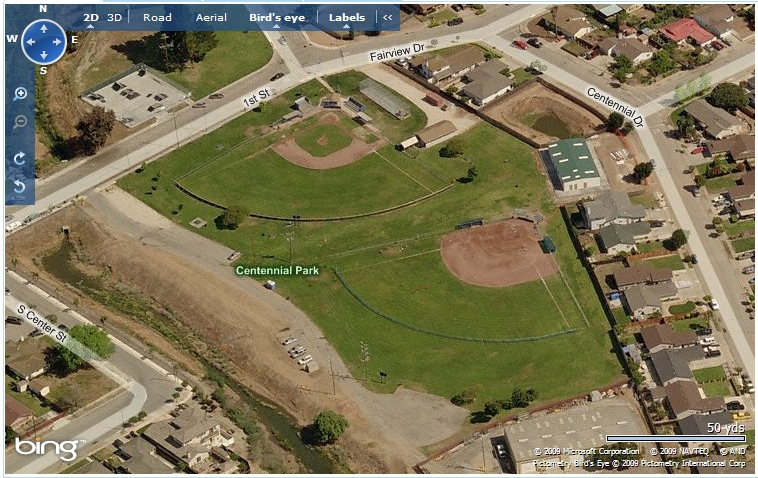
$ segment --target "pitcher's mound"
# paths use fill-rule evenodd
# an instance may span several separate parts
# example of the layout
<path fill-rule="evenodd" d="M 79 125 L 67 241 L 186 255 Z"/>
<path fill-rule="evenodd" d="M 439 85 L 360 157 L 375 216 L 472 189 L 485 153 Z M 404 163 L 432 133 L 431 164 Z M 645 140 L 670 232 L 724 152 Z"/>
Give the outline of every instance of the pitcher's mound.
<path fill-rule="evenodd" d="M 537 234 L 533 223 L 517 218 L 505 221 L 453 232 L 443 236 L 441 243 L 441 254 L 443 261 L 452 274 L 464 282 L 474 285 L 489 287 L 505 287 L 535 280 L 553 274 L 556 270 L 553 259 L 543 252 L 538 242 L 541 237 Z"/>

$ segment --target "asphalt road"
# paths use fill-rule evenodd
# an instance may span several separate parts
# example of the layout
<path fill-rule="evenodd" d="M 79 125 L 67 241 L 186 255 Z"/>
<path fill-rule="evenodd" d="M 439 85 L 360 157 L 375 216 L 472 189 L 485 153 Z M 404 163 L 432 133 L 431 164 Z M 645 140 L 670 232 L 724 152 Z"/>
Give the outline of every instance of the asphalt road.
<path fill-rule="evenodd" d="M 141 411 L 148 413 L 160 413 L 174 406 L 165 402 L 172 394 L 177 384 L 163 373 L 148 365 L 133 350 L 122 347 L 118 341 L 115 353 L 107 360 L 132 380 L 121 393 L 90 410 L 79 412 L 56 423 L 53 428 L 40 436 L 44 440 L 87 440 L 78 445 L 78 453 L 83 456 L 105 443 L 113 440 L 122 429 L 121 424 L 127 419 Z M 58 318 L 58 322 L 70 327 L 81 324 L 80 320 L 65 312 L 48 299 L 40 295 L 6 273 L 4 282 L 16 299 L 29 305 L 34 305 L 37 312 L 44 316 L 55 314 Z M 5 469 L 6 473 L 28 473 L 55 472 L 71 465 L 57 459 L 54 454 L 21 456 L 11 448 L 6 454 Z"/>

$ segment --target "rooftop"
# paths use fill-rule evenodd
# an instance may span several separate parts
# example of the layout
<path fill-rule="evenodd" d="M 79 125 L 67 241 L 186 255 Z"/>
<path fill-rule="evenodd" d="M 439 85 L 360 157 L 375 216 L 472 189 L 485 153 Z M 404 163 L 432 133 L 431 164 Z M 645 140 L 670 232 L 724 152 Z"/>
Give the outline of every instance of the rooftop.
<path fill-rule="evenodd" d="M 426 127 L 415 134 L 420 140 L 427 144 L 444 137 L 457 131 L 455 125 L 447 119 Z"/>
<path fill-rule="evenodd" d="M 664 384 L 678 378 L 688 380 L 693 379 L 693 375 L 689 365 L 690 362 L 704 358 L 704 352 L 701 346 L 692 346 L 679 349 L 664 349 L 649 355 L 662 384 Z"/>
<path fill-rule="evenodd" d="M 45 342 L 32 338 L 18 341 L 9 341 L 5 343 L 6 366 L 13 372 L 18 374 L 22 377 L 27 377 L 40 370 L 46 368 L 45 350 L 49 347 Z"/>
<path fill-rule="evenodd" d="M 613 224 L 600 228 L 597 233 L 602 243 L 606 250 L 617 245 L 623 244 L 632 245 L 636 244 L 636 238 L 642 236 L 649 234 L 651 229 L 648 223 L 640 221 L 629 224 Z"/>
<path fill-rule="evenodd" d="M 679 42 L 685 39 L 690 39 L 700 45 L 708 42 L 714 39 L 714 35 L 709 32 L 702 27 L 692 18 L 683 18 L 665 26 L 659 28 L 659 32 L 664 36 L 675 42 Z"/>
<path fill-rule="evenodd" d="M 551 161 L 559 177 L 563 183 L 569 182 L 586 178 L 596 178 L 600 176 L 588 146 L 584 138 L 570 138 L 553 143 L 548 146 L 548 153 Z"/>
<path fill-rule="evenodd" d="M 713 432 L 708 425 L 710 423 L 719 423 L 722 425 L 728 425 L 733 423 L 733 419 L 731 413 L 727 411 L 721 411 L 716 413 L 705 415 L 694 414 L 680 420 L 678 422 L 680 434 L 685 435 L 703 435 L 712 434 Z"/>
<path fill-rule="evenodd" d="M 692 381 L 686 380 L 681 380 L 671 383 L 665 387 L 667 398 L 672 411 L 677 416 L 687 411 L 708 412 L 725 408 L 725 402 L 723 397 L 716 397 L 704 398 L 701 394 L 698 384 Z"/>
<path fill-rule="evenodd" d="M 562 30 L 572 35 L 576 35 L 581 30 L 585 28 L 592 28 L 592 24 L 586 20 L 586 15 L 575 8 L 567 5 L 559 5 L 555 11 L 555 24 Z M 548 23 L 553 23 L 553 15 L 549 13 L 543 17 Z"/>
<path fill-rule="evenodd" d="M 709 144 L 709 149 L 711 153 L 719 153 L 728 152 L 732 158 L 736 161 L 747 159 L 753 159 L 755 156 L 755 135 L 740 134 L 729 138 L 714 141 Z"/>
<path fill-rule="evenodd" d="M 661 324 L 643 328 L 640 333 L 646 346 L 649 350 L 660 345 L 670 345 L 676 347 L 698 343 L 698 338 L 694 331 L 676 332 L 670 324 Z"/>
<path fill-rule="evenodd" d="M 742 124 L 739 119 L 720 108 L 716 108 L 709 104 L 703 99 L 698 99 L 687 105 L 684 110 L 688 114 L 704 125 L 705 129 L 714 136 L 725 130 L 735 126 L 739 126 Z"/>
<path fill-rule="evenodd" d="M 622 287 L 642 283 L 652 283 L 666 281 L 670 281 L 673 277 L 673 273 L 671 269 L 665 268 L 656 269 L 646 264 L 641 264 L 625 268 L 614 273 L 614 279 L 617 287 Z"/>
<path fill-rule="evenodd" d="M 637 204 L 632 204 L 627 193 L 618 191 L 609 191 L 598 195 L 594 200 L 582 202 L 582 206 L 589 220 L 604 219 L 611 221 L 618 218 L 637 219 L 644 219 L 645 215 L 645 211 L 644 206 Z"/>
<path fill-rule="evenodd" d="M 5 399 L 5 421 L 9 426 L 14 425 L 16 421 L 33 415 L 31 410 L 23 404 L 8 394 L 6 392 Z"/>

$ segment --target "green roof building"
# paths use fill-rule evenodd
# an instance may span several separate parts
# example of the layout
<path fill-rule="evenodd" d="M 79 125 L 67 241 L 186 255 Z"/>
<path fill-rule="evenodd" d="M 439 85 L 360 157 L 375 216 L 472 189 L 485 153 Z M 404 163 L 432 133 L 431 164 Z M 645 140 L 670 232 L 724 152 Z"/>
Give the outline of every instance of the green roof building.
<path fill-rule="evenodd" d="M 601 186 L 601 180 L 597 165 L 584 138 L 570 138 L 553 143 L 548 146 L 547 151 L 549 158 L 558 180 L 562 191 L 577 191 Z"/>

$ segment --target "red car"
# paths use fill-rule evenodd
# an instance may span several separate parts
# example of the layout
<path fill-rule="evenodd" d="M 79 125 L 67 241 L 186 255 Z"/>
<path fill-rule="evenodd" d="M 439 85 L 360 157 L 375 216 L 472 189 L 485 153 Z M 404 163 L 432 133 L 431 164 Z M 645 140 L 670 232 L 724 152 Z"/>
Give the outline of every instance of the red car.
<path fill-rule="evenodd" d="M 691 154 L 697 154 L 702 153 L 707 149 L 704 147 L 697 147 L 691 151 Z"/>
<path fill-rule="evenodd" d="M 519 40 L 515 40 L 513 43 L 515 46 L 523 50 L 529 49 L 528 48 L 528 44 L 523 41 Z"/>

